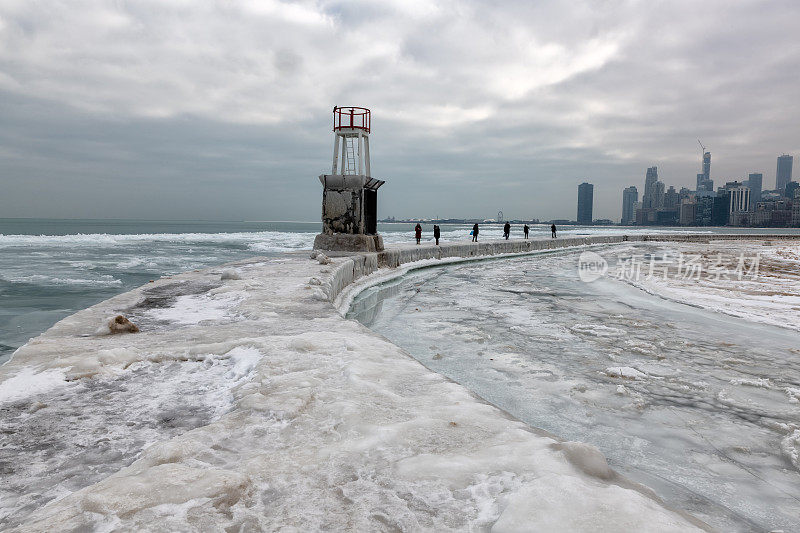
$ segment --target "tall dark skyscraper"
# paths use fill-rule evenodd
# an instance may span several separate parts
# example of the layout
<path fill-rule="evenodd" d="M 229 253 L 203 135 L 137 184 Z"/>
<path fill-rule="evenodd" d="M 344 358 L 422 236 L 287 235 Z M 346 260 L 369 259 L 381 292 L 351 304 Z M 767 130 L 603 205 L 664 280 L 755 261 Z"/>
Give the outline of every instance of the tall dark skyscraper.
<path fill-rule="evenodd" d="M 746 184 L 751 190 L 751 210 L 755 210 L 756 203 L 761 201 L 761 197 L 763 181 L 763 175 L 760 173 L 750 173 Z"/>
<path fill-rule="evenodd" d="M 776 183 L 776 190 L 783 194 L 787 183 L 791 180 L 792 176 L 793 156 L 784 154 L 777 158 Z"/>
<path fill-rule="evenodd" d="M 579 224 L 586 225 L 591 225 L 592 221 L 593 199 L 593 184 L 583 182 L 578 187 L 578 197 L 577 220 Z"/>
<path fill-rule="evenodd" d="M 643 207 L 648 208 L 655 207 L 656 185 L 658 178 L 657 166 L 647 168 L 645 185 L 642 199 Z"/>
<path fill-rule="evenodd" d="M 638 201 L 638 191 L 635 186 L 631 186 L 624 189 L 623 191 L 622 214 L 621 223 L 625 225 L 632 225 L 635 221 L 635 205 Z"/>

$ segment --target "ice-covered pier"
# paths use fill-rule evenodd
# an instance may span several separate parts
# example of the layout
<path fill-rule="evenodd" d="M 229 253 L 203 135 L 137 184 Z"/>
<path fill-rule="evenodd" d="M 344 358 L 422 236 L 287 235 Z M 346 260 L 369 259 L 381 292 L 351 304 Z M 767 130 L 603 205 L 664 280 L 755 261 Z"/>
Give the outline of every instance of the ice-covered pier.
<path fill-rule="evenodd" d="M 539 253 L 559 248 L 587 248 L 633 240 L 708 240 L 711 236 L 614 236 L 410 246 L 319 260 L 304 252 L 271 259 L 259 258 L 163 278 L 72 315 L 20 348 L 0 372 L 1 449 L 0 528 L 24 531 L 139 529 L 154 530 L 481 530 L 504 531 L 557 530 L 609 530 L 685 531 L 705 525 L 680 511 L 666 508 L 650 491 L 613 473 L 598 450 L 583 443 L 565 442 L 519 422 L 462 387 L 425 368 L 398 347 L 354 321 L 344 319 L 333 302 L 344 308 L 357 291 L 408 268 L 439 262 Z M 117 313 L 128 317 L 143 330 L 134 334 L 106 335 L 102 326 Z"/>

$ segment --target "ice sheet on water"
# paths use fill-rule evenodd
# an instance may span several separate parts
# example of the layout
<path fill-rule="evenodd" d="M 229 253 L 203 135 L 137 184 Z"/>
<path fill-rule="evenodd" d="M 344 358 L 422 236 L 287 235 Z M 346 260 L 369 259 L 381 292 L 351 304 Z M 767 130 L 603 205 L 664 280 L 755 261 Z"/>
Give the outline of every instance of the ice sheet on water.
<path fill-rule="evenodd" d="M 646 275 L 649 267 L 647 262 L 641 275 L 633 279 L 625 275 L 622 263 L 612 264 L 611 276 L 616 276 L 648 292 L 669 299 L 702 307 L 751 321 L 800 330 L 800 323 L 797 319 L 797 311 L 800 307 L 800 271 L 797 267 L 800 254 L 800 244 L 794 241 L 786 243 L 778 241 L 743 241 L 712 241 L 708 243 L 664 243 L 654 251 L 653 256 L 663 258 L 663 263 L 656 261 L 656 275 Z M 681 271 L 681 256 L 685 265 L 691 260 L 698 263 L 700 275 L 696 275 L 686 267 Z M 668 275 L 661 275 L 666 264 Z"/>
<path fill-rule="evenodd" d="M 377 303 L 381 311 L 370 318 L 371 327 L 416 355 L 424 364 L 475 390 L 478 394 L 532 424 L 570 439 L 588 441 L 602 449 L 616 468 L 653 487 L 676 505 L 690 509 L 723 530 L 798 529 L 798 507 L 793 488 L 800 480 L 796 464 L 797 397 L 791 393 L 800 379 L 796 334 L 660 299 L 611 278 L 587 284 L 578 281 L 575 256 L 563 255 L 450 267 L 421 273 L 400 284 Z M 609 256 L 619 253 L 658 254 L 668 244 L 629 244 L 608 249 Z M 742 311 L 762 303 L 745 297 L 739 302 Z M 778 313 L 793 313 L 785 301 Z M 694 291 L 701 302 L 706 293 Z M 550 291 L 526 290 L 546 286 Z"/>

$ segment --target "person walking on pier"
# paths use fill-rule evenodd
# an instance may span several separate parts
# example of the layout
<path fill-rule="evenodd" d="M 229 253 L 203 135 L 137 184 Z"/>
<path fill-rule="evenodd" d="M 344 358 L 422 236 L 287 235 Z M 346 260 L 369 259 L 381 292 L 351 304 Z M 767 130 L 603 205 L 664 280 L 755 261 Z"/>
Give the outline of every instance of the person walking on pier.
<path fill-rule="evenodd" d="M 529 227 L 526 223 L 523 228 L 524 234 L 524 238 L 526 241 L 529 237 Z"/>
<path fill-rule="evenodd" d="M 422 229 L 419 223 L 417 223 L 415 228 L 415 232 L 416 244 L 419 245 L 421 239 Z"/>
<path fill-rule="evenodd" d="M 479 228 L 477 223 L 475 223 L 473 227 L 472 234 L 472 242 L 478 242 L 478 238 Z"/>
<path fill-rule="evenodd" d="M 510 223 L 506 222 L 504 226 L 504 237 L 507 241 L 509 239 L 511 228 Z"/>
<path fill-rule="evenodd" d="M 434 225 L 433 231 L 435 242 L 435 243 L 438 247 L 439 244 L 440 234 L 440 228 L 438 225 Z"/>
<path fill-rule="evenodd" d="M 555 224 L 551 224 L 551 228 L 552 238 L 556 238 L 556 228 Z"/>

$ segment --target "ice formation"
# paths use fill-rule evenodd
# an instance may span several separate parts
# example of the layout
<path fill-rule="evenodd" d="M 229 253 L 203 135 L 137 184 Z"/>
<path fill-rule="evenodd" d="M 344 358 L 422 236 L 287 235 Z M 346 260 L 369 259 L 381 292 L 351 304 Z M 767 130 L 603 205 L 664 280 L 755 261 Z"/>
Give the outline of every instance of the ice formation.
<path fill-rule="evenodd" d="M 298 530 L 621 530 L 688 531 L 701 524 L 687 515 L 666 508 L 649 491 L 613 473 L 595 447 L 561 441 L 512 418 L 454 382 L 425 368 L 401 349 L 356 322 L 343 319 L 330 303 L 330 267 L 324 267 L 304 253 L 277 259 L 258 259 L 159 280 L 68 317 L 18 350 L 11 361 L 0 368 L 0 394 L 3 435 L 14 435 L 0 447 L 3 482 L 0 492 L 0 528 L 24 531 L 92 530 L 274 530 L 283 527 Z M 131 318 L 143 330 L 138 335 L 92 336 L 94 325 L 119 312 Z M 240 279 L 223 274 L 234 267 Z"/>
<path fill-rule="evenodd" d="M 456 381 L 524 421 L 570 440 L 590 442 L 608 456 L 610 464 L 628 477 L 652 487 L 663 499 L 724 531 L 779 530 L 792 531 L 800 528 L 800 507 L 797 497 L 800 418 L 798 414 L 800 367 L 795 296 L 800 295 L 800 280 L 792 263 L 800 247 L 789 242 L 746 240 L 702 243 L 624 243 L 599 250 L 610 262 L 609 277 L 588 284 L 580 281 L 577 271 L 578 253 L 567 251 L 537 257 L 451 265 L 408 273 L 403 280 L 388 280 L 364 291 L 354 300 L 350 314 L 414 355 L 420 362 Z M 733 257 L 759 250 L 770 274 L 759 280 L 699 280 L 672 275 L 648 280 L 643 292 L 635 284 L 613 278 L 619 256 L 663 257 L 668 253 L 698 253 L 713 257 L 722 248 Z M 792 297 L 777 299 L 768 295 L 775 290 Z"/>

